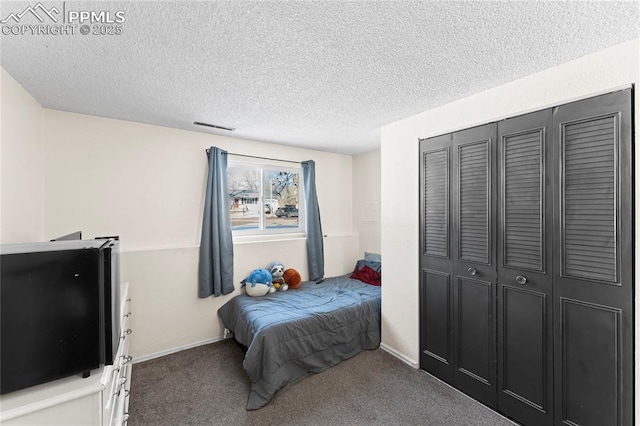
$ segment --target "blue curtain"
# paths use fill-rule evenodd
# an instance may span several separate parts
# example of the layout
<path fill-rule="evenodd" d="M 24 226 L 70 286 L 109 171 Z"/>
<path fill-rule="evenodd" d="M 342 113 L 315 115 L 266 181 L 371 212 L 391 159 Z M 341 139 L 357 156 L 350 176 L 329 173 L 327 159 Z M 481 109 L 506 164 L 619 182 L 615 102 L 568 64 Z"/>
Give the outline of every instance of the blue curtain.
<path fill-rule="evenodd" d="M 234 291 L 233 274 L 233 246 L 228 198 L 227 173 L 227 152 L 216 147 L 212 147 L 208 152 L 208 170 L 200 250 L 198 276 L 198 294 L 201 299 L 212 295 L 216 296 L 229 294 Z"/>
<path fill-rule="evenodd" d="M 315 172 L 315 162 L 311 160 L 302 162 L 304 188 L 306 228 L 307 238 L 307 251 L 309 280 L 318 280 L 324 278 L 324 264 L 323 235 L 321 225 L 320 212 L 317 199 Z"/>

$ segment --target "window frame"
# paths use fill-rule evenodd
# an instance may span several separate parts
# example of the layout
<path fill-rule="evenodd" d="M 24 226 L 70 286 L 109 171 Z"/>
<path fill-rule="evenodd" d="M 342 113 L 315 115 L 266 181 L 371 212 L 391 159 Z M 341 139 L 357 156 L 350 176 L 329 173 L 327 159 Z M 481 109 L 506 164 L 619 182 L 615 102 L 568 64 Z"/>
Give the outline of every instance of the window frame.
<path fill-rule="evenodd" d="M 264 160 L 255 160 L 245 159 L 241 160 L 229 159 L 227 166 L 227 179 L 229 179 L 228 170 L 234 168 L 240 168 L 258 171 L 259 176 L 258 201 L 258 206 L 264 206 L 266 201 L 264 194 L 265 186 L 265 171 L 274 171 L 293 172 L 298 174 L 298 227 L 274 228 L 267 228 L 267 219 L 264 207 L 258 209 L 259 213 L 258 218 L 258 228 L 246 229 L 234 229 L 231 223 L 232 235 L 235 240 L 238 236 L 241 240 L 248 239 L 250 240 L 256 237 L 280 237 L 284 236 L 293 237 L 306 237 L 304 202 L 304 194 L 303 171 L 301 163 L 297 166 L 292 164 L 283 166 L 281 162 Z"/>

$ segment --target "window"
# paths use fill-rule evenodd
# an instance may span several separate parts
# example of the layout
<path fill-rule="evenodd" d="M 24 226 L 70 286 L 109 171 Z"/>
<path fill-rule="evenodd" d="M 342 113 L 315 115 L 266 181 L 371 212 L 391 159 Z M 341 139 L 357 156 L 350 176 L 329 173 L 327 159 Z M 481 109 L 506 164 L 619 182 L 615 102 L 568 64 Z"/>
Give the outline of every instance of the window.
<path fill-rule="evenodd" d="M 232 231 L 236 235 L 248 235 L 304 232 L 302 185 L 302 169 L 294 167 L 284 167 L 277 165 L 229 162 L 228 169 L 229 205 Z"/>

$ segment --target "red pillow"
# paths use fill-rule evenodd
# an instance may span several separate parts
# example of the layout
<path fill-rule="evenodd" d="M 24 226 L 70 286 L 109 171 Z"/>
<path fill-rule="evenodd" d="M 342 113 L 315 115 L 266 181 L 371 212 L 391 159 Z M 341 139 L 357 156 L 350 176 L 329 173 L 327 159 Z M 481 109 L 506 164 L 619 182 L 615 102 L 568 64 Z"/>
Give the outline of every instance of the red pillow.
<path fill-rule="evenodd" d="M 361 268 L 355 270 L 350 276 L 350 278 L 359 280 L 368 284 L 376 286 L 381 286 L 381 274 L 374 269 L 366 265 Z"/>

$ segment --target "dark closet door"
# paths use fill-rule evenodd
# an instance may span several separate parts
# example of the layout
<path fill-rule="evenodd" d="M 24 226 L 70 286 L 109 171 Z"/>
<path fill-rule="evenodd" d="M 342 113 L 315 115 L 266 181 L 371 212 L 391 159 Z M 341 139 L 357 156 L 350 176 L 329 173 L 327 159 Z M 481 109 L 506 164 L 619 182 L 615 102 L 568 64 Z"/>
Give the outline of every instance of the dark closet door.
<path fill-rule="evenodd" d="M 498 124 L 499 207 L 498 218 L 498 409 L 524 425 L 550 425 L 553 420 L 553 380 L 552 265 L 553 185 L 552 148 L 552 109 L 504 120 Z"/>
<path fill-rule="evenodd" d="M 421 264 L 420 281 L 420 367 L 435 376 L 453 385 L 453 345 L 452 341 L 453 323 L 452 305 L 453 301 L 453 265 L 451 235 L 452 215 L 450 204 L 450 193 L 452 178 L 452 139 L 451 134 L 420 141 L 420 230 L 421 234 L 420 241 Z"/>
<path fill-rule="evenodd" d="M 554 271 L 555 377 L 555 424 L 560 425 L 631 425 L 633 421 L 633 264 L 634 260 L 633 233 L 633 153 L 631 143 L 631 92 L 626 90 L 557 107 L 554 112 L 555 151 L 559 179 L 555 194 L 554 227 L 557 266 Z"/>
<path fill-rule="evenodd" d="M 496 218 L 494 205 L 496 198 L 495 151 L 496 123 L 453 133 L 454 189 L 453 255 L 454 259 L 453 305 L 454 321 L 454 383 L 457 388 L 491 407 L 496 408 L 496 358 L 495 287 L 496 279 L 495 232 Z"/>

